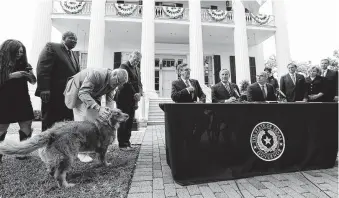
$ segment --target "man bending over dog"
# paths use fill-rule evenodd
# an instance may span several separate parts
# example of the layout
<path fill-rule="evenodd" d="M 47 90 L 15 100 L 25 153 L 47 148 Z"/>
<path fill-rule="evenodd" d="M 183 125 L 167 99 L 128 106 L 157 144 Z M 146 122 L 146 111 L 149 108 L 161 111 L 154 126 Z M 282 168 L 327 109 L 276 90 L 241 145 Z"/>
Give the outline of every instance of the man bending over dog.
<path fill-rule="evenodd" d="M 128 75 L 126 70 L 122 69 L 118 69 L 112 70 L 107 68 L 103 68 L 95 69 L 88 68 L 88 69 L 83 70 L 69 79 L 64 93 L 65 95 L 65 103 L 68 108 L 73 108 L 74 118 L 75 121 L 82 121 L 86 120 L 93 121 L 99 116 L 99 120 L 105 120 L 109 112 L 109 108 L 113 108 L 114 100 L 113 102 L 114 95 L 114 91 L 117 86 L 122 85 L 128 81 Z M 78 157 L 82 162 L 88 162 L 93 161 L 91 157 L 83 154 L 79 154 Z M 101 106 L 101 97 L 106 94 L 106 107 Z"/>
<path fill-rule="evenodd" d="M 74 76 L 68 81 L 65 92 L 65 103 L 68 108 L 74 108 L 75 117 L 78 121 L 59 122 L 44 132 L 34 136 L 27 140 L 22 142 L 4 141 L 0 143 L 0 154 L 15 155 L 25 155 L 39 149 L 39 155 L 42 161 L 46 164 L 47 170 L 57 181 L 60 187 L 71 187 L 75 185 L 67 182 L 66 175 L 71 168 L 74 161 L 79 152 L 96 152 L 102 165 L 107 166 L 109 165 L 106 160 L 106 155 L 108 147 L 115 140 L 117 128 L 121 122 L 125 122 L 130 117 L 117 108 L 108 108 L 112 103 L 112 98 L 113 90 L 118 86 L 127 82 L 127 72 L 123 69 L 110 70 L 102 68 L 103 69 L 93 70 L 87 69 Z M 100 106 L 100 97 L 106 93 L 106 107 Z"/>

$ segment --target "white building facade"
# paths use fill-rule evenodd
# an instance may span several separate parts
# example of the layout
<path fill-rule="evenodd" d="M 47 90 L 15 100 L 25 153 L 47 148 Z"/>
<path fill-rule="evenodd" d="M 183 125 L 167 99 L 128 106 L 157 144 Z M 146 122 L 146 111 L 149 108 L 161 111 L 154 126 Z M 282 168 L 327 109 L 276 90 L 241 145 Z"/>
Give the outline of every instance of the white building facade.
<path fill-rule="evenodd" d="M 239 0 L 228 1 L 194 0 L 178 1 L 158 0 L 128 1 L 98 0 L 38 0 L 37 17 L 30 60 L 32 65 L 36 65 L 39 54 L 46 42 L 51 41 L 52 26 L 61 32 L 71 31 L 77 34 L 78 43 L 74 51 L 78 52 L 81 67 L 97 68 L 101 67 L 116 68 L 124 61 L 128 60 L 128 54 L 134 50 L 140 50 L 143 56 L 140 66 L 141 72 L 141 78 L 146 95 L 141 102 L 142 104 L 138 114 L 139 120 L 148 121 L 150 100 L 155 99 L 159 100 L 169 98 L 171 91 L 171 82 L 177 78 L 176 66 L 181 63 L 188 63 L 191 70 L 191 77 L 198 80 L 202 86 L 204 92 L 209 96 L 209 87 L 219 81 L 218 73 L 222 68 L 230 69 L 232 82 L 238 83 L 243 80 L 255 81 L 256 73 L 264 70 L 263 42 L 274 35 L 276 42 L 276 54 L 280 75 L 287 72 L 286 66 L 290 59 L 288 38 L 283 0 L 272 1 L 272 15 L 257 15 L 261 3 L 255 0 L 244 3 Z M 245 10 L 249 3 L 254 6 Z"/>

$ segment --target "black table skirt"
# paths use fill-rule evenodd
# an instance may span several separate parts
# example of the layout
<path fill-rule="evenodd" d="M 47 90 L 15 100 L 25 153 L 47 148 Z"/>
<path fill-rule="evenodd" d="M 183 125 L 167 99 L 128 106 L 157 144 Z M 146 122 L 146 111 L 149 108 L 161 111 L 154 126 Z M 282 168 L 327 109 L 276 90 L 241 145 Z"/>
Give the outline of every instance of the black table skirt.
<path fill-rule="evenodd" d="M 255 104 L 251 103 L 239 104 L 172 104 L 159 104 L 165 113 L 166 152 L 168 164 L 171 168 L 174 180 L 183 185 L 187 185 L 199 183 L 241 178 L 252 176 L 313 169 L 330 168 L 334 166 L 338 148 L 338 103 L 294 103 L 272 104 Z"/>

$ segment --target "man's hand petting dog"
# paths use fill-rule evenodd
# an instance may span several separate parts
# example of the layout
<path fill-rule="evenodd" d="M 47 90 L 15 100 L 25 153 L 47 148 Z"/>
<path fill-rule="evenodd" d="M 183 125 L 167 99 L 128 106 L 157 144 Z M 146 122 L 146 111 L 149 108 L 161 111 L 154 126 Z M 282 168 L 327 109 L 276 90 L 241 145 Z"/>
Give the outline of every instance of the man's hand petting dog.
<path fill-rule="evenodd" d="M 108 118 L 111 113 L 111 109 L 107 107 L 100 107 L 99 112 L 99 114 L 98 119 L 102 122 L 108 119 Z"/>

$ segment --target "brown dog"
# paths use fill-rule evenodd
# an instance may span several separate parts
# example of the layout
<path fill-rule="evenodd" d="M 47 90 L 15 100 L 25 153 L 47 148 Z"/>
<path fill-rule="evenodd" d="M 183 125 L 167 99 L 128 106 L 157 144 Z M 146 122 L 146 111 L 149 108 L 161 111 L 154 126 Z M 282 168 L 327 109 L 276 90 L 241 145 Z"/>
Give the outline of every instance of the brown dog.
<path fill-rule="evenodd" d="M 49 172 L 57 181 L 59 187 L 71 187 L 75 185 L 67 182 L 66 179 L 66 174 L 70 169 L 79 152 L 93 151 L 97 153 L 101 163 L 105 166 L 109 165 L 106 160 L 106 153 L 109 145 L 115 140 L 116 136 L 115 134 L 120 122 L 125 122 L 129 116 L 118 109 L 112 109 L 107 121 L 101 122 L 97 121 L 93 122 L 87 121 L 73 121 L 56 123 L 52 128 L 25 141 L 21 142 L 13 142 L 5 141 L 0 144 L 0 153 L 10 155 L 26 155 L 38 149 L 40 157 L 46 165 Z"/>

